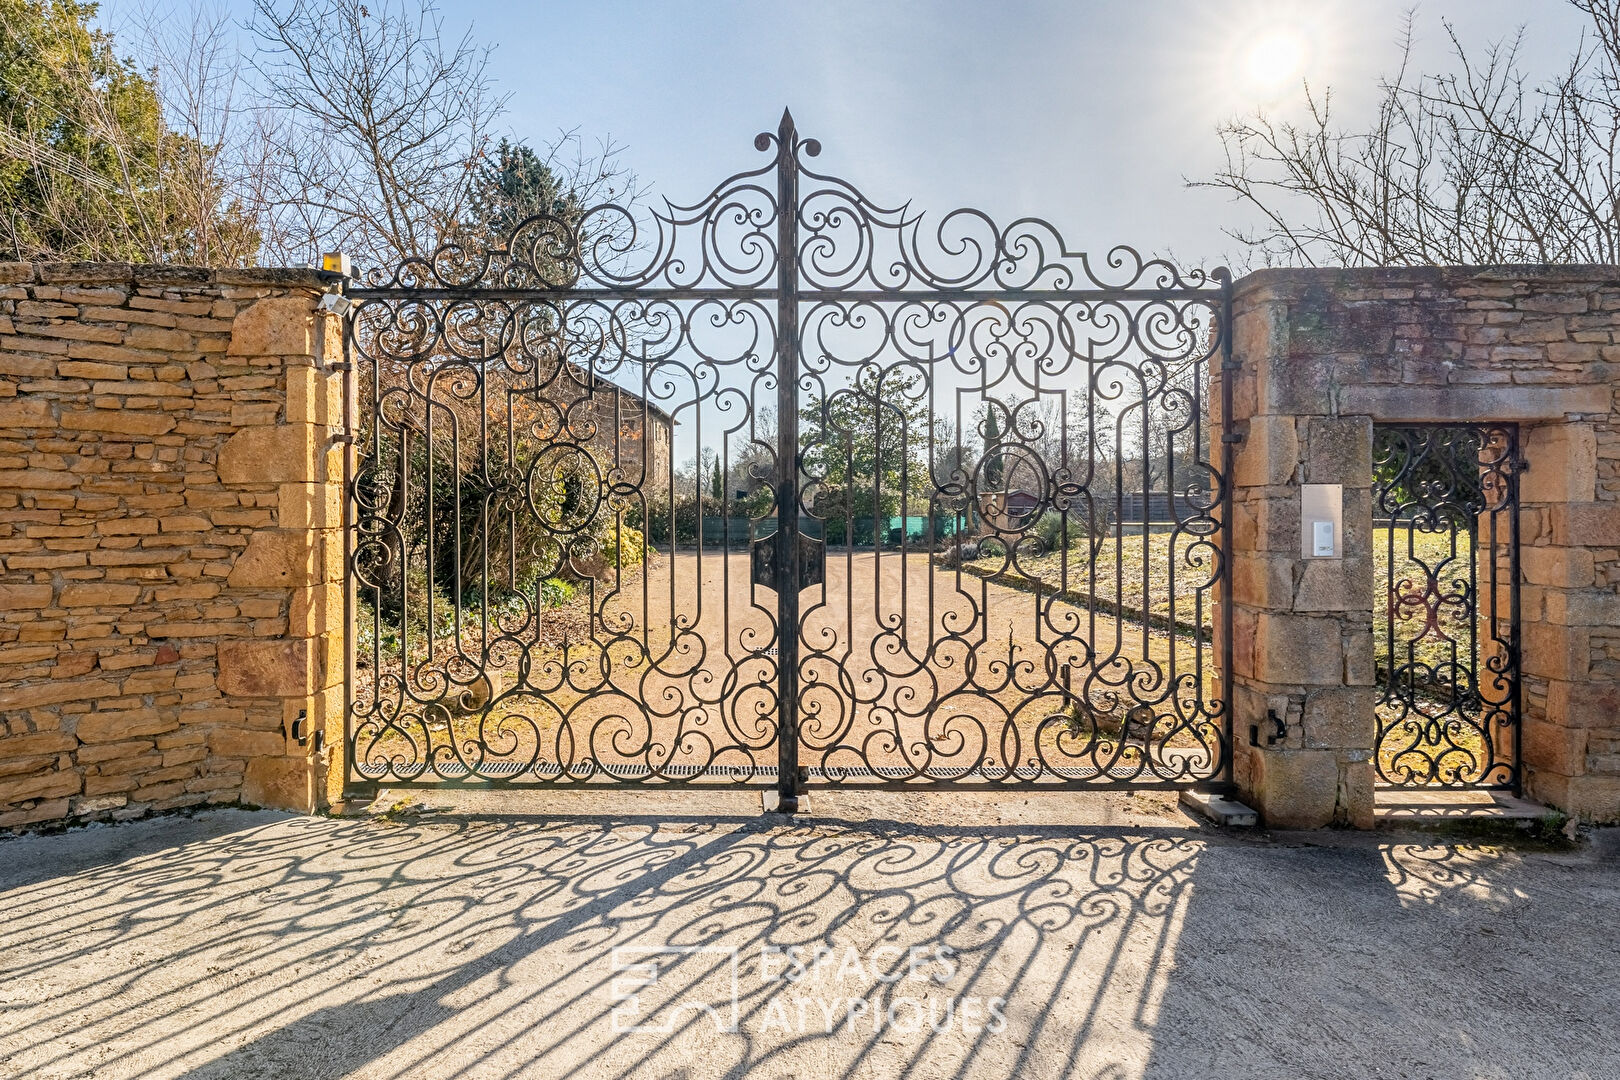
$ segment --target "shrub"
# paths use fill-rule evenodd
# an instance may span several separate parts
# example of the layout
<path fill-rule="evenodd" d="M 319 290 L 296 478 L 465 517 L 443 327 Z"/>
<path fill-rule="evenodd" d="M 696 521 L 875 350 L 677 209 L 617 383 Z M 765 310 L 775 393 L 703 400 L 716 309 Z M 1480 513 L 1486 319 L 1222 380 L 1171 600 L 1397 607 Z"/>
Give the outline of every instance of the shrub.
<path fill-rule="evenodd" d="M 1036 522 L 1030 532 L 1038 538 L 1046 551 L 1057 551 L 1074 544 L 1088 533 L 1083 520 L 1075 514 L 1066 515 L 1056 510 L 1046 510 Z"/>
<path fill-rule="evenodd" d="M 541 583 L 540 598 L 542 605 L 548 607 L 556 607 L 564 605 L 574 597 L 576 590 L 574 585 L 559 578 L 549 578 Z"/>
<path fill-rule="evenodd" d="M 952 544 L 945 550 L 942 561 L 945 566 L 958 567 L 964 562 L 973 560 L 979 557 L 979 544 L 975 541 L 967 540 Z"/>
<path fill-rule="evenodd" d="M 672 515 L 667 504 L 663 506 L 653 505 L 649 507 L 646 538 L 656 545 L 668 545 L 672 542 L 679 547 L 697 543 L 700 516 L 705 519 L 721 519 L 724 507 L 723 500 L 706 495 L 700 498 L 696 496 L 681 497 L 675 501 Z M 673 516 L 673 535 L 670 527 Z"/>

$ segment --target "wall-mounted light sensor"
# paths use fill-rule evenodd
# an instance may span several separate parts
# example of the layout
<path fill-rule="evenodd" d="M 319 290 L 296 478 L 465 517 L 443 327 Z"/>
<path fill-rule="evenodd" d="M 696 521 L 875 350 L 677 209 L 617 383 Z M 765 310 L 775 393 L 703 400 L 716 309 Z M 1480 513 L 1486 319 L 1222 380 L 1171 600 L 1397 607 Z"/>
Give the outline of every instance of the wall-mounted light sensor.
<path fill-rule="evenodd" d="M 317 305 L 318 310 L 332 313 L 341 317 L 347 313 L 353 303 L 349 298 L 337 293 L 325 293 Z"/>

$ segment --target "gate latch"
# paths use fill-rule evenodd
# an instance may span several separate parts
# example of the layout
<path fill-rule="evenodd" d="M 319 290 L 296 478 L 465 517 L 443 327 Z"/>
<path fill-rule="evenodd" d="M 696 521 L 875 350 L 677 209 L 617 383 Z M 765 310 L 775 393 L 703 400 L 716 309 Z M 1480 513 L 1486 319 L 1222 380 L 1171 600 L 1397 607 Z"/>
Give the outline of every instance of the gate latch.
<path fill-rule="evenodd" d="M 824 582 L 825 547 L 822 541 L 800 532 L 796 551 L 786 555 L 789 565 L 796 566 L 795 576 L 800 590 Z M 751 543 L 752 583 L 775 590 L 778 580 L 778 569 L 785 557 L 781 551 L 783 534 L 778 530 Z"/>

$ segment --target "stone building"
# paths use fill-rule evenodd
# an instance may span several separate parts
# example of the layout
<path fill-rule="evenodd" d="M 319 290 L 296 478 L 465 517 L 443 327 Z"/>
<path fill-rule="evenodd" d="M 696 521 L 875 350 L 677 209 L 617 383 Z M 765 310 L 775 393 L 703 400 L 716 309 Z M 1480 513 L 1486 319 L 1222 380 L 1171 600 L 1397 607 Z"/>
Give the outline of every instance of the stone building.
<path fill-rule="evenodd" d="M 666 411 L 634 391 L 590 374 L 576 366 L 576 376 L 566 381 L 556 380 L 543 393 L 549 398 L 558 401 L 571 417 L 578 417 L 580 404 L 589 410 L 590 420 L 586 422 L 576 419 L 572 426 L 594 432 L 588 441 L 605 464 L 616 464 L 630 477 L 643 476 L 641 486 L 650 489 L 668 486 L 674 418 Z"/>

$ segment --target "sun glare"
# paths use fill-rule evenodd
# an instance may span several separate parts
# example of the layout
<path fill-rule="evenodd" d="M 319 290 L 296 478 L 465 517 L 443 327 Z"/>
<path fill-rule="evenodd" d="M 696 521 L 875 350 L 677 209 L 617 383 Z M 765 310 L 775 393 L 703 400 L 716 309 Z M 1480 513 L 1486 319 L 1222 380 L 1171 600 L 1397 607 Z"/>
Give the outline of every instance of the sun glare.
<path fill-rule="evenodd" d="M 1247 45 L 1242 54 L 1242 70 L 1251 90 L 1264 94 L 1274 94 L 1292 88 L 1303 75 L 1308 57 L 1308 44 L 1303 34 L 1296 30 L 1285 28 L 1275 28 L 1261 32 Z"/>
<path fill-rule="evenodd" d="M 1223 0 L 1218 4 L 1184 5 L 1194 13 L 1187 17 L 1189 52 L 1184 62 L 1197 76 L 1199 112 L 1226 118 L 1260 111 L 1287 118 L 1304 107 L 1304 83 L 1320 88 L 1343 82 L 1348 66 L 1366 61 L 1361 54 L 1369 44 L 1367 21 L 1354 16 L 1353 5 L 1343 0 Z"/>

